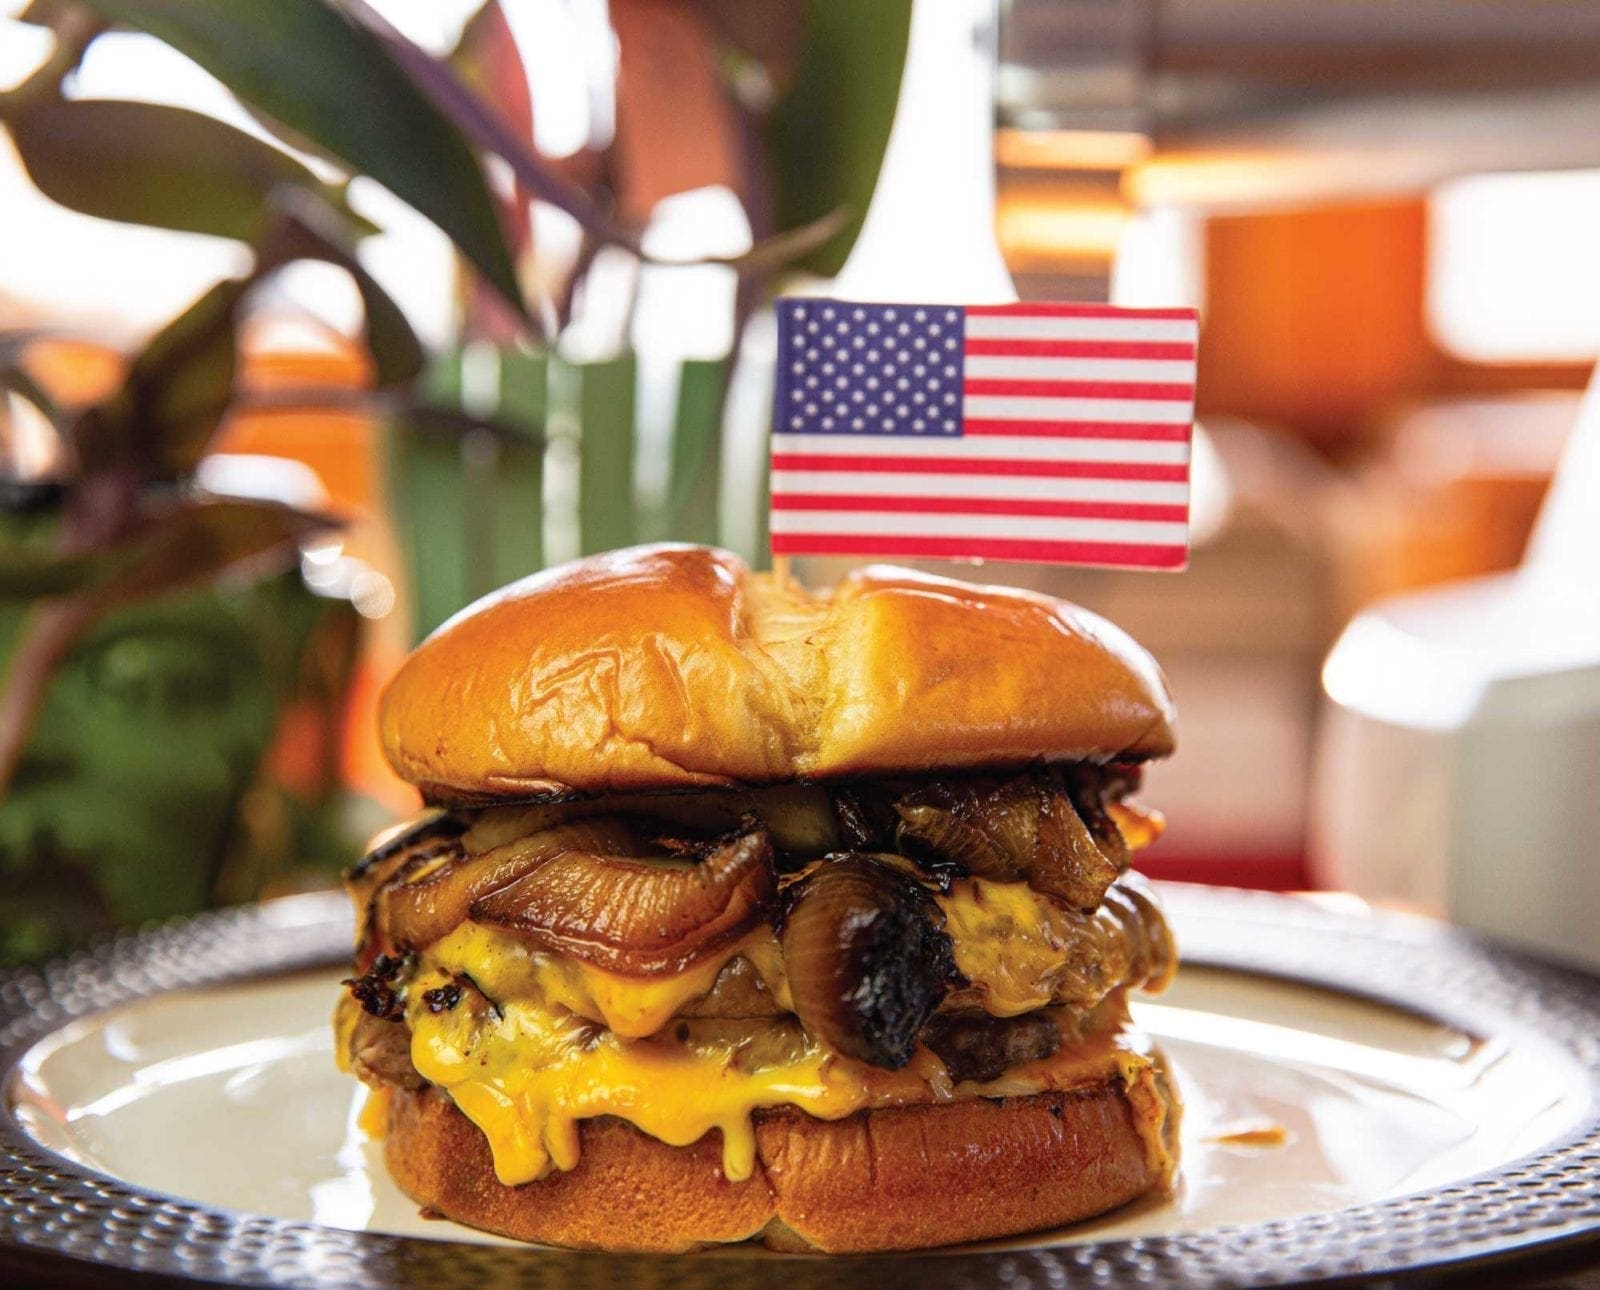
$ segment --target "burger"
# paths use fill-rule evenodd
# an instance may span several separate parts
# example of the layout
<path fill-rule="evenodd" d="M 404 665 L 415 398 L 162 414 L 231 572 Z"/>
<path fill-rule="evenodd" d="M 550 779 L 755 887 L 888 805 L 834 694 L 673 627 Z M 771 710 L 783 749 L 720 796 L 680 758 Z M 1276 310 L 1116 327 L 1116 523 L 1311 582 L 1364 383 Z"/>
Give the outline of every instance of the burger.
<path fill-rule="evenodd" d="M 569 1247 L 668 1252 L 755 1238 L 781 1250 L 882 1251 L 962 1242 L 1066 1224 L 1168 1188 L 1175 1167 L 1177 1102 L 1157 1052 L 1129 1025 L 1129 991 L 1162 989 L 1176 965 L 1171 940 L 1151 889 L 1128 868 L 1130 852 L 1159 833 L 1160 817 L 1131 803 L 1144 762 L 1173 750 L 1173 705 L 1151 657 L 1105 619 L 1047 596 L 871 566 L 818 595 L 717 549 L 662 544 L 583 559 L 507 587 L 449 620 L 409 657 L 381 699 L 385 754 L 432 809 L 379 844 L 347 876 L 358 914 L 356 967 L 335 1018 L 341 1061 L 373 1090 L 366 1112 L 396 1183 L 429 1212 L 514 1238 Z"/>

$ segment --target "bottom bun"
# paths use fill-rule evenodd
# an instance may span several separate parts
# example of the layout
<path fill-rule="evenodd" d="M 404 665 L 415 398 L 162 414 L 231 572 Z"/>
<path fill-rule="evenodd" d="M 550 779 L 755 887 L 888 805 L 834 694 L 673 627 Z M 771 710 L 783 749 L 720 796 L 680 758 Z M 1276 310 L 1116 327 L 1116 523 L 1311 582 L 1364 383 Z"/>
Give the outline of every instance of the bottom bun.
<path fill-rule="evenodd" d="M 515 1188 L 497 1181 L 486 1138 L 445 1096 L 433 1090 L 392 1090 L 386 1145 L 387 1165 L 399 1186 L 426 1209 L 471 1226 L 534 1243 L 618 1251 L 673 1252 L 753 1238 L 779 1249 L 851 1252 L 924 1248 L 1055 1227 L 1102 1213 L 1169 1184 L 1176 1117 L 1170 1090 L 1158 1071 L 1146 1070 L 1128 1087 L 1121 1080 L 1066 1092 L 867 1110 L 838 1121 L 821 1121 L 789 1107 L 758 1113 L 756 1170 L 746 1182 L 730 1183 L 722 1176 L 720 1135 L 714 1132 L 687 1147 L 671 1147 L 615 1118 L 600 1118 L 581 1125 L 581 1157 L 575 1169 Z"/>

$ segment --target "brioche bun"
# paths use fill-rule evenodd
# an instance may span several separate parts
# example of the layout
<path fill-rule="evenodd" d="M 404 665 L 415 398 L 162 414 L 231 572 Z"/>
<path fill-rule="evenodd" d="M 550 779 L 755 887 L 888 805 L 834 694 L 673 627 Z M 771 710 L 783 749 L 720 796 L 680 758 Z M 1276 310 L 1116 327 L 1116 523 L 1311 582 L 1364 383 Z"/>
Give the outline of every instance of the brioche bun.
<path fill-rule="evenodd" d="M 751 570 L 736 555 L 706 547 L 658 544 L 595 556 L 540 573 L 481 600 L 446 623 L 413 653 L 383 695 L 380 731 L 390 764 L 434 802 L 464 804 L 576 793 L 673 790 L 1026 765 L 1038 761 L 1145 759 L 1172 752 L 1174 710 L 1164 678 L 1151 658 L 1122 631 L 1093 613 L 1038 593 L 962 583 L 893 567 L 870 567 L 851 574 L 830 593 L 813 593 Z"/>
<path fill-rule="evenodd" d="M 1120 1079 L 1064 1092 L 865 1110 L 839 1121 L 821 1121 L 790 1107 L 756 1113 L 757 1165 L 750 1180 L 730 1184 L 722 1174 L 720 1138 L 715 1132 L 686 1147 L 669 1146 L 618 1119 L 583 1121 L 580 1160 L 573 1170 L 514 1188 L 497 1181 L 485 1136 L 443 1094 L 392 1088 L 385 1151 L 390 1174 L 410 1197 L 444 1217 L 520 1240 L 569 1247 L 645 1252 L 675 1252 L 757 1237 L 776 1249 L 855 1252 L 939 1246 L 1056 1227 L 1108 1211 L 1168 1184 L 1177 1114 L 1170 1090 L 1158 1069 L 1146 1069 L 1127 1087 Z"/>

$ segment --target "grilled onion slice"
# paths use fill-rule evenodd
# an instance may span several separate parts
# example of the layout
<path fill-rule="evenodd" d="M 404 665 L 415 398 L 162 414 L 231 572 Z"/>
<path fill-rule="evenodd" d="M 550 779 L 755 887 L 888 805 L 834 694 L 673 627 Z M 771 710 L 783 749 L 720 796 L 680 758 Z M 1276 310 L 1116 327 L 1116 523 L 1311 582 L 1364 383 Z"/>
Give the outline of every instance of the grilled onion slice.
<path fill-rule="evenodd" d="M 550 948 L 624 976 L 674 975 L 753 928 L 767 911 L 777 890 L 772 848 L 766 832 L 755 830 L 723 840 L 698 862 L 663 857 L 642 859 L 570 849 L 544 859 L 514 881 L 473 902 L 469 915 L 476 921 L 507 928 Z"/>
<path fill-rule="evenodd" d="M 989 793 L 968 784 L 938 785 L 908 793 L 894 804 L 899 823 L 896 835 L 901 851 L 920 860 L 952 864 L 971 875 L 998 881 L 1015 881 L 1024 877 L 1033 852 L 1039 808 L 1038 794 L 1030 783 L 1020 780 Z"/>
<path fill-rule="evenodd" d="M 956 976 L 950 940 L 943 930 L 943 913 L 917 882 L 861 854 L 830 857 L 788 890 L 781 945 L 795 1012 L 806 1030 L 842 1054 L 887 1069 L 901 1069 L 911 1060 L 920 1030 L 938 1006 Z"/>
<path fill-rule="evenodd" d="M 1126 863 L 1127 850 L 1118 837 L 1121 864 L 1109 857 L 1067 793 L 1055 790 L 1042 796 L 1034 858 L 1029 871 L 1029 882 L 1036 889 L 1080 911 L 1091 912 L 1098 906 Z M 1102 809 L 1100 813 L 1114 833 L 1116 827 Z"/>
<path fill-rule="evenodd" d="M 814 785 L 790 784 L 751 790 L 712 790 L 689 792 L 614 794 L 598 797 L 494 808 L 477 813 L 464 839 L 467 851 L 477 853 L 497 848 L 528 834 L 547 830 L 577 818 L 617 815 L 663 822 L 709 838 L 742 830 L 747 819 L 753 816 L 767 832 L 777 855 L 807 860 L 852 843 L 841 834 L 828 791 Z"/>
<path fill-rule="evenodd" d="M 560 853 L 575 851 L 613 855 L 631 852 L 636 844 L 634 832 L 624 821 L 614 817 L 602 817 L 563 824 L 534 833 L 477 855 L 466 855 L 417 881 L 392 884 L 382 892 L 380 920 L 392 944 L 404 950 L 421 949 L 446 935 L 467 918 L 474 902 L 524 877 L 540 865 Z"/>
<path fill-rule="evenodd" d="M 1094 909 L 1127 861 L 1127 846 L 1087 780 L 1073 793 L 1055 776 L 1021 776 L 1002 783 L 975 781 L 940 782 L 911 791 L 896 801 L 899 848 L 929 866 L 956 865 L 972 876 L 998 881 L 1027 880 L 1034 888 L 1084 912 Z M 1089 818 L 1082 815 L 1074 799 L 1085 802 Z"/>

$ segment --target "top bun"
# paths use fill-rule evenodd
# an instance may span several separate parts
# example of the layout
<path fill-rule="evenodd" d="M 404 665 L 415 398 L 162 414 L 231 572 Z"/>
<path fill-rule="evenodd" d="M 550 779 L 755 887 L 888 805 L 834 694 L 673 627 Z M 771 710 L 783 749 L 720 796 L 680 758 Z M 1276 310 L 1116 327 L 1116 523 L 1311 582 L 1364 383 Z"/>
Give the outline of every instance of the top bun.
<path fill-rule="evenodd" d="M 830 593 L 816 593 L 753 571 L 733 553 L 706 547 L 657 544 L 610 552 L 544 571 L 482 599 L 439 627 L 407 660 L 382 697 L 380 732 L 390 764 L 434 802 L 465 803 L 566 794 L 751 786 L 795 780 L 1024 766 L 1034 762 L 1140 760 L 1172 752 L 1174 710 L 1164 678 L 1151 657 L 1122 631 L 1090 611 L 1034 592 L 969 584 L 879 565 L 852 572 Z"/>

